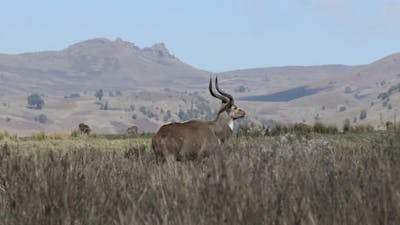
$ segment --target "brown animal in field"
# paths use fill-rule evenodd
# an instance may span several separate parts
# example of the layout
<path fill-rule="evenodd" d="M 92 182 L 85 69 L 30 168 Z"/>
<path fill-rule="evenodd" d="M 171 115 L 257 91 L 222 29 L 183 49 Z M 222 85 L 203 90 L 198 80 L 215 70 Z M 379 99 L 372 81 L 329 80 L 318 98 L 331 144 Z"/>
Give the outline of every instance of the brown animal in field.
<path fill-rule="evenodd" d="M 127 134 L 130 135 L 137 135 L 138 133 L 138 127 L 136 126 L 132 126 L 127 129 Z"/>
<path fill-rule="evenodd" d="M 196 120 L 192 120 L 180 123 L 170 123 L 162 126 L 152 138 L 152 148 L 155 153 L 163 162 L 167 161 L 169 162 L 177 160 L 178 161 L 186 159 L 195 159 L 199 157 L 205 157 L 217 149 L 220 144 L 225 142 L 232 134 L 234 121 L 245 116 L 245 111 L 239 108 L 234 104 L 234 100 L 231 95 L 220 90 L 218 84 L 218 78 L 215 79 L 215 88 L 220 93 L 215 93 L 212 88 L 212 80 L 210 77 L 209 87 L 210 95 L 221 100 L 221 106 L 215 119 L 211 121 Z"/>
<path fill-rule="evenodd" d="M 78 126 L 80 131 L 81 131 L 81 133 L 87 134 L 89 135 L 91 131 L 90 127 L 86 124 L 82 123 L 81 122 Z"/>
<path fill-rule="evenodd" d="M 389 121 L 387 121 L 385 125 L 386 125 L 386 130 L 394 130 L 395 128 L 395 124 L 393 122 Z"/>

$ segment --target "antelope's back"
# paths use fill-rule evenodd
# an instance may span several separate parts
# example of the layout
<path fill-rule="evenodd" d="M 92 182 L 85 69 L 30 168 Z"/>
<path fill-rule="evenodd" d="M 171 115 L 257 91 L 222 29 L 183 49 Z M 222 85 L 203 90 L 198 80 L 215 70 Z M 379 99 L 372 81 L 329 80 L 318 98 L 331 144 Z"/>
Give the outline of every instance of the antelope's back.
<path fill-rule="evenodd" d="M 172 123 L 164 125 L 159 129 L 152 139 L 152 148 L 154 152 L 158 155 L 177 154 L 182 148 L 185 144 L 190 143 L 198 143 L 198 145 L 202 145 L 204 143 L 204 139 L 210 139 L 209 135 L 213 133 L 210 131 L 209 122 L 207 121 L 196 120 L 193 120 L 182 123 Z"/>

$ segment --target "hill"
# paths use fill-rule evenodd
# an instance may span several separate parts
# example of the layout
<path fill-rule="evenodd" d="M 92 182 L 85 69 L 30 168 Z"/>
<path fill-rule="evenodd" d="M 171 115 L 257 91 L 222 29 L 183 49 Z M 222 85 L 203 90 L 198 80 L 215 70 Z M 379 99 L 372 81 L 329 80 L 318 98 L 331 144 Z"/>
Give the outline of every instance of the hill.
<path fill-rule="evenodd" d="M 189 89 L 194 85 L 206 81 L 208 73 L 197 69 L 181 61 L 169 52 L 163 43 L 159 43 L 150 47 L 140 48 L 129 42 L 118 39 L 114 41 L 106 39 L 92 39 L 72 45 L 65 49 L 58 51 L 51 51 L 10 55 L 0 54 L 0 80 L 2 92 L 33 91 L 54 95 L 63 95 L 67 92 L 72 91 L 94 90 L 99 88 L 124 90 L 128 89 L 175 88 Z"/>
<path fill-rule="evenodd" d="M 382 127 L 386 121 L 396 120 L 397 110 L 400 106 L 400 92 L 391 92 L 392 98 L 384 100 L 377 97 L 391 89 L 400 83 L 400 53 L 396 53 L 366 65 L 351 66 L 341 65 L 306 66 L 294 66 L 267 68 L 258 68 L 223 72 L 225 86 L 230 85 L 233 92 L 243 100 L 246 107 L 251 109 L 252 114 L 256 116 L 258 121 L 269 123 L 279 122 L 288 123 L 302 122 L 311 123 L 319 121 L 341 125 L 345 119 L 349 119 L 355 123 L 369 123 L 377 127 Z M 359 115 L 365 109 L 367 113 L 367 118 L 360 121 Z"/>
<path fill-rule="evenodd" d="M 86 122 L 93 127 L 94 132 L 105 133 L 122 133 L 128 126 L 137 125 L 142 131 L 154 131 L 163 123 L 194 118 L 210 118 L 218 107 L 218 101 L 210 96 L 207 91 L 209 72 L 195 68 L 176 57 L 161 43 L 142 48 L 121 39 L 111 40 L 99 38 L 76 43 L 62 50 L 9 55 L 0 53 L 0 129 L 23 134 L 29 134 L 39 130 L 50 132 L 71 132 L 79 122 Z M 347 118 L 355 124 L 369 123 L 377 127 L 383 128 L 386 121 L 396 121 L 400 100 L 400 94 L 395 87 L 400 84 L 400 54 L 393 54 L 369 64 L 353 66 L 342 65 L 298 66 L 246 69 L 219 73 L 221 87 L 236 96 L 237 104 L 246 110 L 248 117 L 243 122 L 251 121 L 265 124 L 305 122 L 310 124 L 317 121 L 341 125 Z M 35 110 L 27 107 L 27 95 L 38 92 L 46 102 L 43 110 Z M 105 95 L 101 101 L 95 98 L 94 93 L 103 88 Z M 48 118 L 44 124 L 35 119 L 42 114 Z M 361 111 L 365 111 L 368 117 L 360 119 Z M 389 94 L 387 98 L 381 98 L 385 93 Z"/>

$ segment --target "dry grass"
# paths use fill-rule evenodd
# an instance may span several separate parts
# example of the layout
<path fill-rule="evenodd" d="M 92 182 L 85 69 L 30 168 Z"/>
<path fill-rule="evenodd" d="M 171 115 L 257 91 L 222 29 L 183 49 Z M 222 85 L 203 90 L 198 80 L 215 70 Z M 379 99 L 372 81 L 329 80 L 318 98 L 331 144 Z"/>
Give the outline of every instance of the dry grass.
<path fill-rule="evenodd" d="M 245 138 L 234 139 L 209 158 L 202 161 L 177 163 L 169 167 L 157 164 L 153 155 L 148 147 L 149 139 L 125 139 L 98 137 L 86 137 L 63 139 L 3 139 L 0 143 L 0 224 L 197 224 L 383 224 L 397 224 L 400 218 L 400 134 L 392 132 L 332 135 L 320 135 L 307 139 L 300 136 Z"/>

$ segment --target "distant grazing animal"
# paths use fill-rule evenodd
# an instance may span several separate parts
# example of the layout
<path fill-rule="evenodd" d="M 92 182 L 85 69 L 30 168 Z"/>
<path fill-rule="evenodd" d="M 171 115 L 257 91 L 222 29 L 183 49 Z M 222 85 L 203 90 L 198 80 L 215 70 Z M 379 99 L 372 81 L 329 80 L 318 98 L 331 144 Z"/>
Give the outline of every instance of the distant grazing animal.
<path fill-rule="evenodd" d="M 218 113 L 214 121 L 192 120 L 180 123 L 170 123 L 162 126 L 152 138 L 152 148 L 155 154 L 164 162 L 180 161 L 186 159 L 195 159 L 199 157 L 206 157 L 211 153 L 216 150 L 219 145 L 227 140 L 233 134 L 234 120 L 244 117 L 246 113 L 235 105 L 233 97 L 229 94 L 220 90 L 218 83 L 218 79 L 216 76 L 215 83 L 215 87 L 218 93 L 214 93 L 212 86 L 212 80 L 210 77 L 209 87 L 209 91 L 212 96 L 221 100 L 221 105 Z"/>
<path fill-rule="evenodd" d="M 81 123 L 79 125 L 79 131 L 80 129 L 81 133 L 90 134 L 91 130 L 89 126 L 87 124 Z"/>
<path fill-rule="evenodd" d="M 393 122 L 389 121 L 387 121 L 385 125 L 386 125 L 386 130 L 394 130 L 395 128 L 395 124 Z"/>
<path fill-rule="evenodd" d="M 138 133 L 138 127 L 136 126 L 132 126 L 127 129 L 127 134 L 130 135 L 137 135 Z"/>

